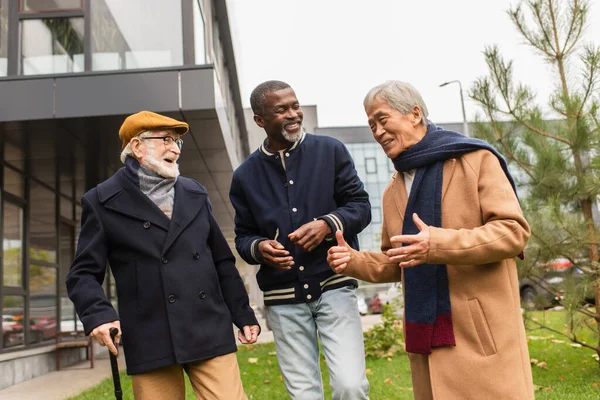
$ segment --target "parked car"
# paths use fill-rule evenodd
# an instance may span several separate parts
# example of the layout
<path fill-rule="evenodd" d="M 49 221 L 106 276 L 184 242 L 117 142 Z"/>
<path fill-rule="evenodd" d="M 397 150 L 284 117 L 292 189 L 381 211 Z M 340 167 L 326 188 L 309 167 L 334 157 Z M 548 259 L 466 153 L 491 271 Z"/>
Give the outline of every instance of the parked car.
<path fill-rule="evenodd" d="M 51 339 L 55 337 L 57 329 L 57 325 L 55 317 L 52 316 L 48 317 L 33 317 L 29 319 L 31 342 L 36 343 Z M 23 327 L 23 321 L 21 317 L 16 324 L 12 326 L 13 332 L 22 334 L 24 330 Z"/>
<path fill-rule="evenodd" d="M 2 314 L 2 333 L 3 347 L 6 348 L 15 345 L 20 344 L 20 340 L 22 342 L 23 335 L 15 328 L 19 326 L 17 319 L 14 315 Z"/>
<path fill-rule="evenodd" d="M 369 302 L 369 311 L 373 314 L 378 314 L 382 313 L 384 304 L 381 300 L 379 294 L 376 294 Z"/>
<path fill-rule="evenodd" d="M 583 297 L 586 302 L 594 303 L 593 288 L 586 281 L 586 274 L 579 268 L 566 261 L 558 261 L 543 265 L 536 276 L 527 277 L 520 280 L 520 287 L 521 307 L 527 310 L 531 310 L 548 308 L 559 304 L 565 297 L 566 291 L 576 289 L 584 291 Z"/>
<path fill-rule="evenodd" d="M 364 296 L 360 295 L 357 295 L 357 304 L 358 310 L 361 316 L 363 316 L 367 314 L 368 312 L 368 307 L 365 299 Z"/>

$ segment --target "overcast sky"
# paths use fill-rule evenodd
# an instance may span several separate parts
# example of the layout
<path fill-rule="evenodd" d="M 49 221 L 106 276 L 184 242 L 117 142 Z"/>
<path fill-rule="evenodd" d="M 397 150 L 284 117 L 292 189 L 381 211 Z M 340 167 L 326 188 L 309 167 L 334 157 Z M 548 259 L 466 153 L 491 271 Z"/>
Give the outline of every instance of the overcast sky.
<path fill-rule="evenodd" d="M 228 0 L 243 105 L 249 107 L 249 95 L 254 87 L 265 80 L 276 79 L 285 81 L 292 85 L 302 105 L 317 104 L 319 126 L 342 126 L 367 125 L 361 102 L 370 88 L 388 79 L 395 79 L 410 82 L 420 91 L 429 109 L 430 119 L 436 123 L 462 121 L 459 88 L 457 84 L 439 87 L 444 81 L 461 80 L 464 89 L 467 119 L 473 118 L 480 109 L 468 97 L 467 92 L 477 78 L 488 73 L 482 53 L 486 45 L 498 44 L 504 56 L 513 59 L 517 77 L 538 92 L 538 101 L 545 105 L 555 83 L 551 70 L 523 42 L 505 11 L 515 0 L 416 0 Z M 584 41 L 600 45 L 600 1 L 592 0 Z"/>

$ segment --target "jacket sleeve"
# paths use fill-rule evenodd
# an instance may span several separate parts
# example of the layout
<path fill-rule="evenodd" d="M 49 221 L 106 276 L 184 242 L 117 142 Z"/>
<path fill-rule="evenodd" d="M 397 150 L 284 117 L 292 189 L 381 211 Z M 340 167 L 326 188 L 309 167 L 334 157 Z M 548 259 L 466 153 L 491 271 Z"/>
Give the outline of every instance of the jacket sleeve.
<path fill-rule="evenodd" d="M 357 251 L 350 248 L 351 259 L 342 273 L 344 275 L 353 277 L 364 281 L 377 283 L 386 282 L 400 282 L 403 275 L 398 263 L 390 262 L 385 252 L 392 247 L 387 233 L 385 215 L 382 226 L 382 242 L 381 246 L 382 252 Z"/>
<path fill-rule="evenodd" d="M 258 245 L 261 241 L 269 239 L 259 234 L 260 230 L 256 221 L 250 210 L 245 193 L 235 174 L 234 173 L 230 189 L 230 200 L 235 210 L 235 215 L 234 220 L 236 237 L 235 242 L 236 249 L 241 257 L 249 264 L 254 265 L 259 264 L 263 261 L 258 250 Z"/>
<path fill-rule="evenodd" d="M 430 249 L 428 263 L 452 264 L 456 265 L 467 264 L 472 265 L 492 263 L 517 256 L 524 248 L 530 235 L 530 229 L 522 213 L 517 197 L 496 156 L 486 151 L 481 158 L 481 164 L 472 169 L 479 172 L 478 178 L 478 193 L 483 225 L 472 229 L 451 229 L 430 227 Z"/>
<path fill-rule="evenodd" d="M 323 220 L 328 224 L 333 234 L 340 229 L 347 238 L 358 235 L 371 221 L 371 207 L 368 196 L 363 184 L 358 176 L 352 159 L 348 151 L 344 145 L 340 143 L 335 149 L 335 173 L 334 194 L 336 203 L 338 207 L 330 213 L 317 218 Z"/>
<path fill-rule="evenodd" d="M 91 202 L 84 196 L 82 200 L 82 216 L 81 227 L 76 254 L 66 280 L 68 296 L 74 304 L 78 315 L 84 325 L 85 333 L 89 334 L 93 329 L 102 324 L 114 321 L 119 319 L 118 314 L 106 297 L 102 286 L 106 273 L 108 245 L 102 223 Z"/>
<path fill-rule="evenodd" d="M 208 239 L 208 244 L 211 250 L 213 260 L 219 279 L 221 289 L 225 302 L 231 313 L 234 324 L 241 330 L 243 326 L 250 325 L 259 325 L 253 310 L 250 306 L 248 295 L 242 279 L 235 265 L 235 258 L 224 236 L 213 215 L 209 200 L 207 198 L 207 205 L 209 209 L 209 215 L 210 231 Z"/>

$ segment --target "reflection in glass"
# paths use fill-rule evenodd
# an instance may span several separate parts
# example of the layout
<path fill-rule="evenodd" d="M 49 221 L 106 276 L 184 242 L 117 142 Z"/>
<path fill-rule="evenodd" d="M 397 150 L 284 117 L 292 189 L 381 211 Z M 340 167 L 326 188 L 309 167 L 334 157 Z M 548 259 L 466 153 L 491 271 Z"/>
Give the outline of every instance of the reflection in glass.
<path fill-rule="evenodd" d="M 59 247 L 60 255 L 59 281 L 64 283 L 73 259 L 75 250 L 74 243 L 74 228 L 66 223 L 60 223 L 60 243 Z M 77 330 L 77 328 L 82 328 L 80 323 L 77 318 L 74 307 L 67 294 L 66 285 L 62 284 L 59 287 L 60 311 L 61 320 L 60 327 L 60 331 L 68 331 Z"/>
<path fill-rule="evenodd" d="M 25 166 L 24 137 L 25 135 L 21 134 L 21 126 L 15 126 L 14 129 L 6 129 L 4 135 L 4 161 L 14 167 L 22 171 L 23 171 Z"/>
<path fill-rule="evenodd" d="M 31 264 L 29 272 L 29 288 L 30 292 L 29 311 L 30 322 L 29 331 L 29 343 L 37 343 L 48 340 L 54 339 L 57 329 L 56 317 L 57 287 L 56 283 L 57 279 L 57 269 L 53 267 L 48 267 Z"/>
<path fill-rule="evenodd" d="M 68 197 L 72 198 L 73 194 L 74 187 L 73 176 L 73 161 L 70 152 L 69 157 L 61 154 L 59 160 L 60 192 L 64 195 Z M 59 149 L 64 149 L 64 147 L 60 145 Z M 73 151 L 70 148 L 69 151 Z"/>
<path fill-rule="evenodd" d="M 58 1 L 54 0 L 20 0 L 20 11 L 31 12 L 61 11 L 70 10 L 68 11 L 77 10 L 81 10 L 83 6 L 83 0 L 62 0 Z"/>
<path fill-rule="evenodd" d="M 24 332 L 22 322 L 23 324 L 24 312 L 24 297 L 20 296 L 3 296 L 2 323 L 2 348 L 8 348 L 18 346 L 24 344 Z"/>
<path fill-rule="evenodd" d="M 8 34 L 8 0 L 0 0 L 0 76 L 7 76 L 7 56 Z"/>
<path fill-rule="evenodd" d="M 110 70 L 163 67 L 183 65 L 182 17 L 181 2 L 175 2 L 155 0 L 93 0 L 91 4 L 92 70 Z"/>
<path fill-rule="evenodd" d="M 29 253 L 32 260 L 39 260 L 51 263 L 57 262 L 57 235 L 55 222 L 56 220 L 56 204 L 55 200 L 56 196 L 54 192 L 41 185 L 35 181 L 31 181 L 31 185 L 30 202 L 31 206 L 30 211 L 30 244 Z"/>
<path fill-rule="evenodd" d="M 16 205 L 4 201 L 3 214 L 3 285 L 7 286 L 22 287 L 23 257 L 23 209 Z"/>
<path fill-rule="evenodd" d="M 48 19 L 25 20 L 21 21 L 21 53 L 22 59 L 21 66 L 23 75 L 67 73 L 84 71 L 84 22 L 83 18 L 62 18 Z"/>
<path fill-rule="evenodd" d="M 31 173 L 33 177 L 52 187 L 56 186 L 56 158 L 55 135 L 49 134 L 48 130 L 41 127 L 37 127 L 30 131 L 30 144 L 29 144 L 31 163 Z"/>
<path fill-rule="evenodd" d="M 73 219 L 73 201 L 70 199 L 63 196 L 60 196 L 60 216 L 68 219 L 71 220 Z"/>
<path fill-rule="evenodd" d="M 195 64 L 201 65 L 206 64 L 207 60 L 206 55 L 205 32 L 205 27 L 204 14 L 199 3 L 201 0 L 194 0 L 193 4 L 194 26 L 194 34 L 195 56 Z"/>
<path fill-rule="evenodd" d="M 25 179 L 22 173 L 17 172 L 10 168 L 5 166 L 4 169 L 4 190 L 7 192 L 15 195 L 22 198 L 24 197 L 24 193 Z"/>

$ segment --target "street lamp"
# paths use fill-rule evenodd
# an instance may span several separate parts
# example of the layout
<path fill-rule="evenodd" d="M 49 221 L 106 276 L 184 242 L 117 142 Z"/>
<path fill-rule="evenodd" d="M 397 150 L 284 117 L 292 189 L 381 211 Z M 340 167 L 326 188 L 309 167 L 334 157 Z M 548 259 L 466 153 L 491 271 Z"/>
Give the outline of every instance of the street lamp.
<path fill-rule="evenodd" d="M 445 82 L 439 85 L 439 87 L 443 87 L 449 84 L 454 83 L 458 83 L 460 90 L 460 96 L 462 109 L 463 119 L 463 132 L 466 137 L 470 136 L 469 133 L 468 125 L 465 112 L 465 105 L 463 96 L 463 92 L 461 82 L 458 80 L 453 80 L 451 81 Z"/>

